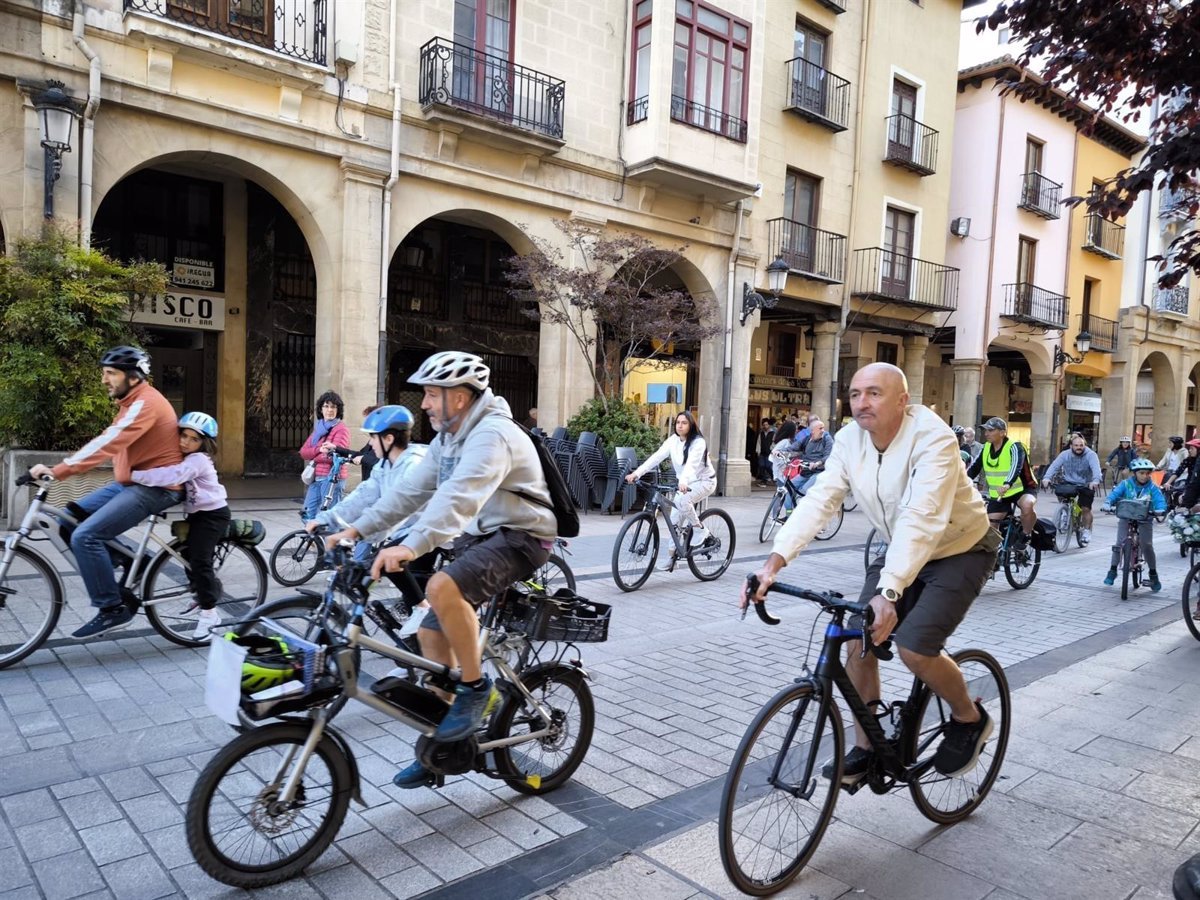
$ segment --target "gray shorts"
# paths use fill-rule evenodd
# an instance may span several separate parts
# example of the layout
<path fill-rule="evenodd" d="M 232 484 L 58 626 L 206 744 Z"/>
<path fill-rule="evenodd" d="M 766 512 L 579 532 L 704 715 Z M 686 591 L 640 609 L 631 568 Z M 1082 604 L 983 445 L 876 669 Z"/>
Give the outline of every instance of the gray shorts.
<path fill-rule="evenodd" d="M 922 568 L 897 604 L 898 624 L 893 638 L 901 647 L 923 656 L 937 656 L 962 620 L 993 570 L 996 562 L 995 549 L 975 548 L 965 553 L 929 562 Z M 865 583 L 859 599 L 864 604 L 877 594 L 878 582 L 887 556 L 881 556 L 876 559 L 867 570 Z"/>
<path fill-rule="evenodd" d="M 528 579 L 545 563 L 551 552 L 543 541 L 527 533 L 502 527 L 499 531 L 484 536 L 470 535 L 460 536 L 453 544 L 454 560 L 440 571 L 450 577 L 468 602 L 475 607 L 505 590 L 515 582 Z M 429 609 L 419 627 L 441 632 L 441 626 L 434 610 Z"/>

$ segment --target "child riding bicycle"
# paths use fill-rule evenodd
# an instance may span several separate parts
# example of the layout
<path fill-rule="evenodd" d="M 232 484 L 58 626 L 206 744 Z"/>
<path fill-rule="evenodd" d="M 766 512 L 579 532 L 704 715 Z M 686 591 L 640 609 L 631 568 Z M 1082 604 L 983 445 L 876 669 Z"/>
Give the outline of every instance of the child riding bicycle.
<path fill-rule="evenodd" d="M 1115 487 L 1107 497 L 1103 510 L 1110 511 L 1119 500 L 1149 500 L 1152 514 L 1161 514 L 1167 512 L 1167 501 L 1161 489 L 1150 480 L 1155 465 L 1147 458 L 1131 459 L 1129 467 L 1133 474 Z M 1157 571 L 1155 551 L 1153 545 L 1153 521 L 1149 520 L 1139 525 L 1138 534 L 1141 552 L 1149 567 L 1150 587 L 1153 592 L 1159 592 L 1162 587 Z M 1121 550 L 1128 535 L 1129 523 L 1126 519 L 1121 519 L 1109 569 L 1104 580 L 1105 585 L 1112 586 L 1115 582 L 1121 557 Z"/>

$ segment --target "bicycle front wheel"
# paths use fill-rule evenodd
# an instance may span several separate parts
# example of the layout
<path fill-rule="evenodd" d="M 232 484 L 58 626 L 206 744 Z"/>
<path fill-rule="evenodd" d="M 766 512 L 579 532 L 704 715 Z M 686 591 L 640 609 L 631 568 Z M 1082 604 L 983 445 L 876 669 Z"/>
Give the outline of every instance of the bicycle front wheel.
<path fill-rule="evenodd" d="M 1185 577 L 1181 594 L 1184 621 L 1193 637 L 1200 642 L 1200 622 L 1197 618 L 1200 612 L 1200 564 L 1194 564 Z"/>
<path fill-rule="evenodd" d="M 1029 544 L 1019 549 L 1010 546 L 1004 556 L 1004 568 L 1005 576 L 1012 588 L 1019 590 L 1029 587 L 1032 583 L 1040 567 L 1041 551 Z M 1015 535 L 1016 529 L 1009 533 Z"/>
<path fill-rule="evenodd" d="M 18 545 L 13 551 L 12 561 L 0 582 L 0 669 L 13 665 L 28 656 L 44 643 L 57 624 L 63 607 L 63 590 L 61 582 L 51 566 L 41 555 Z"/>
<path fill-rule="evenodd" d="M 769 503 L 760 526 L 759 535 L 760 544 L 770 539 L 779 524 L 783 506 L 783 495 L 782 491 L 776 491 Z"/>
<path fill-rule="evenodd" d="M 819 541 L 826 541 L 832 539 L 839 531 L 842 525 L 845 513 L 843 508 L 839 506 L 833 515 L 826 523 L 824 527 L 815 535 L 815 539 Z"/>
<path fill-rule="evenodd" d="M 687 558 L 688 565 L 695 577 L 703 581 L 711 581 L 720 577 L 728 568 L 732 560 L 736 543 L 736 532 L 731 517 L 722 510 L 710 509 L 699 515 L 701 526 L 709 531 L 709 537 L 704 544 L 689 551 Z"/>
<path fill-rule="evenodd" d="M 736 751 L 723 790 L 718 822 L 718 839 L 722 864 L 732 884 L 746 894 L 764 896 L 778 891 L 795 878 L 810 859 L 832 819 L 842 774 L 844 737 L 841 719 L 836 704 L 828 702 L 827 715 L 821 716 L 822 702 L 810 682 L 787 686 L 763 707 L 752 721 Z M 823 777 L 821 769 L 826 761 L 833 761 L 833 779 Z"/>
<path fill-rule="evenodd" d="M 189 848 L 201 869 L 219 882 L 248 890 L 282 882 L 298 875 L 326 850 L 343 822 L 354 786 L 349 764 L 337 742 L 328 735 L 323 736 L 306 762 L 295 798 L 285 805 L 279 798 L 293 772 L 312 727 L 306 723 L 272 723 L 238 736 L 213 757 L 197 779 L 189 797 L 186 814 L 186 832 Z"/>
<path fill-rule="evenodd" d="M 622 591 L 631 592 L 641 587 L 650 576 L 658 555 L 660 536 L 654 516 L 648 513 L 639 513 L 629 520 L 619 532 L 614 546 L 611 565 L 614 581 Z"/>
<path fill-rule="evenodd" d="M 1071 534 L 1072 518 L 1069 508 L 1060 502 L 1056 516 L 1055 549 L 1056 553 L 1063 553 L 1068 548 Z"/>
<path fill-rule="evenodd" d="M 152 560 L 144 581 L 142 598 L 147 618 L 154 629 L 170 641 L 181 645 L 194 647 L 207 645 L 211 636 L 206 634 L 198 638 L 194 636 L 199 609 L 197 596 L 191 584 L 189 572 L 182 559 L 167 551 L 162 551 Z M 231 540 L 221 540 L 214 550 L 213 565 L 220 587 L 216 608 L 223 622 L 237 621 L 248 615 L 265 600 L 267 585 L 266 567 L 256 549 Z M 186 559 L 186 545 L 181 544 L 174 547 L 175 552 Z"/>
<path fill-rule="evenodd" d="M 925 766 L 925 771 L 908 785 L 916 806 L 925 817 L 939 824 L 950 824 L 962 820 L 980 805 L 996 781 L 1005 756 L 1010 726 L 1011 704 L 1008 684 L 1002 666 L 990 655 L 979 649 L 962 650 L 950 656 L 962 671 L 970 696 L 985 708 L 994 725 L 973 769 L 954 777 L 943 776 L 932 767 L 931 760 L 950 720 L 950 707 L 926 687 L 909 726 L 907 745 L 908 764 Z"/>
<path fill-rule="evenodd" d="M 324 553 L 321 540 L 301 529 L 286 534 L 277 543 L 269 556 L 269 566 L 272 577 L 282 585 L 291 587 L 303 584 L 310 580 L 317 572 Z"/>
<path fill-rule="evenodd" d="M 1134 565 L 1134 560 L 1132 550 L 1132 542 L 1127 538 L 1122 547 L 1121 555 L 1122 567 L 1121 598 L 1123 601 L 1128 599 L 1131 572 Z"/>

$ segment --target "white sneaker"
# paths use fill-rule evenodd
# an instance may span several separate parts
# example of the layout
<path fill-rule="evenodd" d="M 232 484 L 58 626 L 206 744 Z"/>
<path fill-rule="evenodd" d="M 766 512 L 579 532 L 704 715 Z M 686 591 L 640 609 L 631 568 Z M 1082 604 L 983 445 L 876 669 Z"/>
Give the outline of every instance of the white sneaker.
<path fill-rule="evenodd" d="M 706 528 L 699 529 L 693 529 L 693 530 L 690 540 L 690 547 L 695 548 L 699 547 L 709 538 L 710 534 Z"/>
<path fill-rule="evenodd" d="M 197 617 L 196 627 L 193 636 L 194 639 L 201 640 L 211 636 L 210 629 L 220 626 L 222 620 L 219 612 L 215 609 L 200 611 Z"/>
<path fill-rule="evenodd" d="M 1091 533 L 1090 529 L 1082 528 L 1080 530 L 1080 541 L 1085 545 L 1090 544 L 1091 537 Z"/>

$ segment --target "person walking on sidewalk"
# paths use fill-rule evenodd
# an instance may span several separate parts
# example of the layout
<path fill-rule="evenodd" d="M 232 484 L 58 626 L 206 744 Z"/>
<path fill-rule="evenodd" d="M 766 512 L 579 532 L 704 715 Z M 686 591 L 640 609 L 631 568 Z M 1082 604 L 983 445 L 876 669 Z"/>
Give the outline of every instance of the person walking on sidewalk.
<path fill-rule="evenodd" d="M 305 463 L 315 460 L 315 479 L 307 487 L 301 517 L 305 523 L 312 519 L 320 509 L 328 484 L 332 467 L 332 454 L 337 448 L 349 448 L 349 431 L 343 421 L 344 405 L 342 398 L 334 391 L 326 391 L 316 401 L 316 421 L 312 432 L 298 451 Z M 333 503 L 341 500 L 344 480 L 349 474 L 344 467 L 338 474 L 338 481 L 334 489 Z"/>
<path fill-rule="evenodd" d="M 1114 488 L 1108 495 L 1104 509 L 1109 510 L 1119 501 L 1124 499 L 1137 500 L 1144 499 L 1149 501 L 1151 513 L 1164 514 L 1167 510 L 1167 501 L 1161 489 L 1151 481 L 1151 474 L 1155 467 L 1149 459 L 1133 459 L 1130 464 L 1132 475 Z M 1139 524 L 1138 533 L 1140 551 L 1149 568 L 1150 585 L 1153 592 L 1158 592 L 1163 588 L 1157 572 L 1156 557 L 1153 545 L 1153 520 L 1148 520 Z M 1103 583 L 1110 586 L 1115 583 L 1123 545 L 1128 534 L 1129 522 L 1120 518 L 1116 542 L 1113 547 L 1110 566 Z"/>
<path fill-rule="evenodd" d="M 87 640 L 128 626 L 139 602 L 131 593 L 121 596 L 107 544 L 152 513 L 159 513 L 179 502 L 181 495 L 177 483 L 156 488 L 133 483 L 133 471 L 179 464 L 182 458 L 177 434 L 176 413 L 168 401 L 148 383 L 150 356 L 143 349 L 120 345 L 105 352 L 100 359 L 101 381 L 119 410 L 109 428 L 56 466 L 35 465 L 29 473 L 37 479 L 48 475 L 60 481 L 85 472 L 111 459 L 115 481 L 67 505 L 66 509 L 80 522 L 70 535 L 70 544 L 83 583 L 97 614 L 71 635 L 75 640 Z"/>
<path fill-rule="evenodd" d="M 910 406 L 904 371 L 888 363 L 873 363 L 859 370 L 852 378 L 849 394 L 853 423 L 839 429 L 823 475 L 815 481 L 777 536 L 770 555 L 758 573 L 759 591 L 751 598 L 743 587 L 740 605 L 761 601 L 779 572 L 810 543 L 852 490 L 869 522 L 889 544 L 887 552 L 870 565 L 860 598 L 875 614 L 870 636 L 879 645 L 894 637 L 904 664 L 950 706 L 952 717 L 932 762 L 937 771 L 950 778 L 972 769 L 993 727 L 990 715 L 971 696 L 961 671 L 943 649 L 995 567 L 999 536 L 991 526 L 982 499 L 967 477 L 952 429 L 926 406 Z M 847 673 L 863 699 L 869 703 L 882 697 L 878 661 L 874 654 L 861 655 L 861 640 L 847 643 Z M 870 770 L 872 754 L 870 742 L 856 721 L 857 741 L 845 759 L 843 782 L 856 783 Z"/>
<path fill-rule="evenodd" d="M 1069 447 L 1057 456 L 1044 473 L 1043 484 L 1048 488 L 1057 477 L 1064 484 L 1077 488 L 1077 499 L 1081 509 L 1079 541 L 1084 546 L 1090 543 L 1093 520 L 1092 508 L 1095 494 L 1102 476 L 1098 456 L 1089 448 L 1083 435 L 1076 433 L 1071 436 Z"/>

